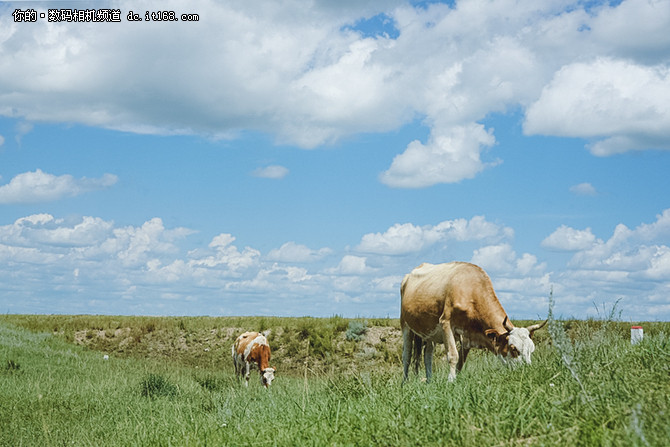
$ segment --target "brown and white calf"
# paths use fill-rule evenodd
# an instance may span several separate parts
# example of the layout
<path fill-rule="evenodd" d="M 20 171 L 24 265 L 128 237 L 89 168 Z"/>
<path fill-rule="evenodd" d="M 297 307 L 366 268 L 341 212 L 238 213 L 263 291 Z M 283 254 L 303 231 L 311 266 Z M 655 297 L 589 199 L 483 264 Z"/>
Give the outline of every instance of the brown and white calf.
<path fill-rule="evenodd" d="M 274 379 L 275 368 L 269 366 L 269 363 L 271 355 L 270 348 L 265 335 L 257 332 L 245 332 L 237 338 L 232 348 L 232 355 L 237 378 L 244 376 L 245 380 L 245 386 L 248 386 L 250 370 L 251 367 L 258 368 L 260 373 L 261 384 L 267 388 Z"/>

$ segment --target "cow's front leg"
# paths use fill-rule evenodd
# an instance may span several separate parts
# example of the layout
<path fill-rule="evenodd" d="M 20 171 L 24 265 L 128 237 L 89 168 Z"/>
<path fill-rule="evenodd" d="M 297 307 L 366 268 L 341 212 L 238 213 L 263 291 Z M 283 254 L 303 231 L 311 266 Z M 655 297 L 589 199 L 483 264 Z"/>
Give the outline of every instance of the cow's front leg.
<path fill-rule="evenodd" d="M 456 376 L 457 367 L 459 360 L 458 350 L 454 336 L 451 328 L 450 321 L 446 318 L 441 318 L 441 322 L 444 334 L 444 342 L 447 349 L 450 368 L 448 379 L 451 382 L 455 380 Z"/>
<path fill-rule="evenodd" d="M 470 348 L 467 348 L 463 346 L 463 340 L 461 340 L 461 353 L 459 359 L 459 361 L 457 367 L 459 373 L 462 369 L 467 358 L 469 351 L 470 353 Z"/>

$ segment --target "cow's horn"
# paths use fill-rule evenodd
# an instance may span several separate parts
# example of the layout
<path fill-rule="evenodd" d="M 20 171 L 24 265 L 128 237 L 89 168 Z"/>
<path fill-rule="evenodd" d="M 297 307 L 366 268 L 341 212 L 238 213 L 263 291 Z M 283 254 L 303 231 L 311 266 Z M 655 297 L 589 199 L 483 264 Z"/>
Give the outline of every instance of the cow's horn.
<path fill-rule="evenodd" d="M 506 316 L 503 322 L 503 325 L 504 327 L 508 332 L 515 328 L 514 327 L 514 326 L 509 323 L 508 322 L 508 317 Z"/>
<path fill-rule="evenodd" d="M 543 327 L 548 321 L 548 319 L 543 322 L 539 324 L 535 324 L 528 327 L 527 326 L 528 331 L 532 333 L 533 332 Z"/>

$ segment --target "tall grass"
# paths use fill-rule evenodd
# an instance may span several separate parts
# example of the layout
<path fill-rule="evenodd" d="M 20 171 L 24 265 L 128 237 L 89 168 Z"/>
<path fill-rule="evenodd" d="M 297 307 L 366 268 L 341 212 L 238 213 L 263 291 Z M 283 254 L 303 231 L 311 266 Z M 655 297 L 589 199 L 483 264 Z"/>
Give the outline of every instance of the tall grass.
<path fill-rule="evenodd" d="M 426 385 L 415 375 L 401 388 L 401 368 L 396 362 L 370 365 L 368 357 L 345 357 L 356 368 L 325 370 L 313 368 L 309 347 L 310 333 L 329 329 L 346 343 L 345 334 L 350 322 L 339 324 L 336 320 L 306 321 L 239 320 L 240 328 L 263 324 L 276 333 L 283 327 L 306 330 L 302 356 L 310 355 L 307 366 L 301 361 L 294 373 L 279 374 L 268 391 L 253 379 L 247 389 L 236 381 L 229 366 L 228 349 L 216 354 L 218 362 L 193 364 L 175 359 L 180 352 L 147 358 L 113 355 L 106 361 L 101 352 L 74 345 L 61 336 L 34 332 L 9 324 L 12 316 L 5 316 L 0 331 L 0 446 L 105 445 L 193 445 L 288 446 L 299 445 L 449 445 L 478 446 L 560 445 L 665 446 L 670 438 L 670 349 L 669 324 L 660 324 L 638 345 L 632 346 L 615 321 L 560 322 L 538 342 L 532 365 L 508 370 L 487 352 L 473 352 L 454 384 L 447 381 L 448 368 L 442 355 L 436 361 L 434 381 Z M 157 320 L 145 339 L 169 329 L 173 334 L 197 330 L 201 320 L 179 319 Z M 99 331 L 115 325 L 102 318 L 91 320 Z M 139 318 L 129 323 L 143 325 L 149 321 Z M 566 349 L 570 356 L 569 368 L 563 356 Z M 209 334 L 210 320 L 200 329 Z M 329 355 L 340 352 L 335 345 Z"/>

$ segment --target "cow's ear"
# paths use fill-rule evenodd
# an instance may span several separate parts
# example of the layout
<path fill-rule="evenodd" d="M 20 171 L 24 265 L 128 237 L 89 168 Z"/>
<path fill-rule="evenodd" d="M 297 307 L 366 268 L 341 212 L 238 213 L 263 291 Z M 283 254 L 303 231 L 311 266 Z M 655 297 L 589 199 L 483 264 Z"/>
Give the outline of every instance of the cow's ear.
<path fill-rule="evenodd" d="M 498 346 L 502 347 L 508 345 L 509 341 L 509 333 L 505 333 L 497 336 L 497 340 Z"/>
<path fill-rule="evenodd" d="M 485 335 L 492 341 L 496 341 L 497 335 L 496 331 L 493 329 L 488 329 L 485 331 Z"/>

